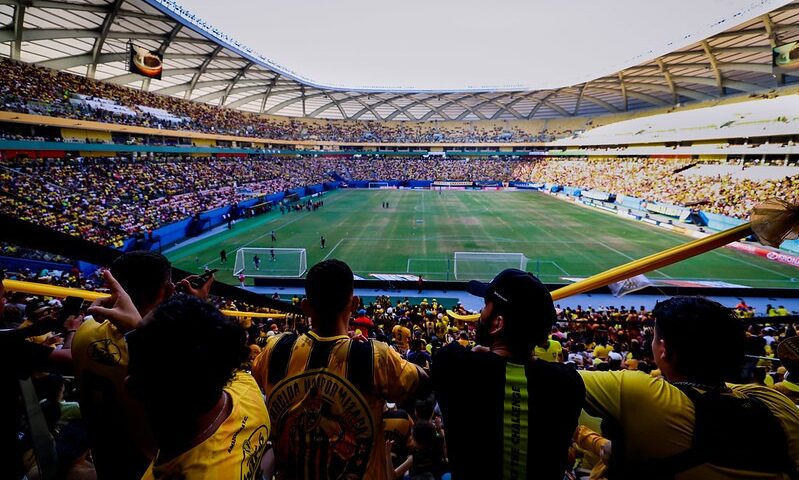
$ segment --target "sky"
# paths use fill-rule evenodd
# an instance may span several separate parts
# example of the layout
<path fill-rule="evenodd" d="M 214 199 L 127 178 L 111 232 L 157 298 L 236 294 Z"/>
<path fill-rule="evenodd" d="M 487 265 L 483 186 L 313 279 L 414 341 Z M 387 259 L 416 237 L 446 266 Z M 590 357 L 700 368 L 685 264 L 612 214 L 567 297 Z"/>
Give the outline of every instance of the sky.
<path fill-rule="evenodd" d="M 728 29 L 790 2 L 786 0 L 503 0 L 482 1 L 466 0 L 177 0 L 180 4 L 264 57 L 295 72 L 302 79 L 319 86 L 346 89 L 373 89 L 397 91 L 526 90 L 552 89 L 582 83 L 652 59 Z"/>

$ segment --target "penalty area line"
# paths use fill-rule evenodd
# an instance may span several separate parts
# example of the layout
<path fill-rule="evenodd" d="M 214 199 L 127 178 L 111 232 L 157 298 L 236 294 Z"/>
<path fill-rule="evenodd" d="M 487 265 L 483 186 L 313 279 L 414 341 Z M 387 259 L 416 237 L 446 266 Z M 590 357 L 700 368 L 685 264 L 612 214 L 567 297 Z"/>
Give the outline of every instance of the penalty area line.
<path fill-rule="evenodd" d="M 323 258 L 322 261 L 328 259 L 335 249 L 343 242 L 344 238 L 342 238 Z"/>

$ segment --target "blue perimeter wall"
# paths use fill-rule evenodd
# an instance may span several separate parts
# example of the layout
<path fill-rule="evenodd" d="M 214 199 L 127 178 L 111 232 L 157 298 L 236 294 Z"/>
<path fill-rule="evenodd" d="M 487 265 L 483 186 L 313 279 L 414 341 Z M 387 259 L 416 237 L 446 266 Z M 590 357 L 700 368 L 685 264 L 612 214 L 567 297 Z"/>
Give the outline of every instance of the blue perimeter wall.
<path fill-rule="evenodd" d="M 203 231 L 211 229 L 225 223 L 223 216 L 236 209 L 240 212 L 257 204 L 267 202 L 278 203 L 286 197 L 286 191 L 259 197 L 240 202 L 235 206 L 227 206 L 200 213 L 200 219 L 204 222 Z M 165 247 L 181 241 L 187 238 L 187 227 L 192 222 L 193 218 L 187 218 L 159 228 L 153 231 L 153 236 L 160 238 L 160 247 Z M 302 198 L 317 193 L 327 190 L 334 190 L 340 187 L 339 182 L 329 182 L 325 183 L 291 189 L 287 194 L 296 194 Z M 133 239 L 126 241 L 122 251 L 130 249 L 134 243 Z M 158 250 L 159 244 L 155 244 L 150 248 Z"/>

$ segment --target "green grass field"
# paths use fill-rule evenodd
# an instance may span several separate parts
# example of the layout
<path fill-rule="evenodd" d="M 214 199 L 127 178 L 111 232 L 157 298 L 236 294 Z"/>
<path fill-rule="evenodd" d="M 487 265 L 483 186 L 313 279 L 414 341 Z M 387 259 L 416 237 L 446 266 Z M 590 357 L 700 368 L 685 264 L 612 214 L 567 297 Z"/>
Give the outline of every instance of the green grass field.
<path fill-rule="evenodd" d="M 561 277 L 584 277 L 687 241 L 688 237 L 591 209 L 583 208 L 536 192 L 427 191 L 380 190 L 345 190 L 326 193 L 324 207 L 315 212 L 279 214 L 275 212 L 237 223 L 233 229 L 171 250 L 167 255 L 177 267 L 196 272 L 205 265 L 220 269 L 216 279 L 230 283 L 238 283 L 233 276 L 235 253 L 241 247 L 271 247 L 270 231 L 274 229 L 277 236 L 276 248 L 306 248 L 308 267 L 326 258 L 336 258 L 346 261 L 357 275 L 368 278 L 370 274 L 406 273 L 419 274 L 430 280 L 468 280 L 470 276 L 488 277 L 511 262 L 460 263 L 456 279 L 452 252 L 490 252 L 523 253 L 527 258 L 527 269 L 539 275 L 545 282 L 566 283 Z M 715 280 L 756 287 L 799 287 L 799 269 L 723 248 L 648 274 L 651 279 Z M 284 261 L 270 262 L 269 253 L 261 255 L 261 273 L 266 273 Z M 228 264 L 219 264 L 219 253 L 224 248 L 228 253 Z M 320 234 L 327 238 L 326 249 L 320 249 Z M 246 258 L 247 274 L 253 271 L 251 258 Z M 383 201 L 390 201 L 390 209 L 380 208 Z"/>

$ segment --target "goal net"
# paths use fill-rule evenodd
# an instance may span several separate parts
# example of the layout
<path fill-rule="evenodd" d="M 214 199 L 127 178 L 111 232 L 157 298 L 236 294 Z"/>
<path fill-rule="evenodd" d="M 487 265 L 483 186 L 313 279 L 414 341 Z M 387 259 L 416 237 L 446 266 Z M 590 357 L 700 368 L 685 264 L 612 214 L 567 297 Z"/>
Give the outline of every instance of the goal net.
<path fill-rule="evenodd" d="M 306 249 L 302 248 L 255 248 L 245 247 L 237 250 L 233 273 L 237 276 L 242 273 L 248 277 L 301 277 L 307 269 Z"/>
<path fill-rule="evenodd" d="M 388 182 L 369 182 L 368 184 L 368 188 L 371 189 L 375 189 L 388 188 L 389 186 Z"/>
<path fill-rule="evenodd" d="M 526 271 L 528 258 L 522 253 L 467 252 L 454 252 L 453 272 L 456 280 L 477 280 L 488 281 L 494 278 L 498 273 L 507 268 L 515 268 Z"/>

